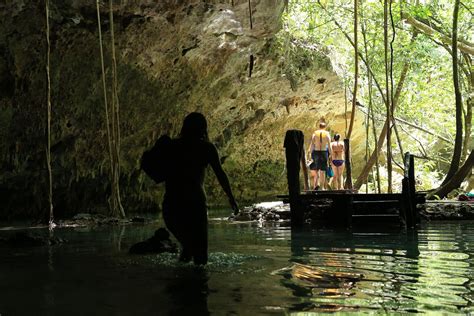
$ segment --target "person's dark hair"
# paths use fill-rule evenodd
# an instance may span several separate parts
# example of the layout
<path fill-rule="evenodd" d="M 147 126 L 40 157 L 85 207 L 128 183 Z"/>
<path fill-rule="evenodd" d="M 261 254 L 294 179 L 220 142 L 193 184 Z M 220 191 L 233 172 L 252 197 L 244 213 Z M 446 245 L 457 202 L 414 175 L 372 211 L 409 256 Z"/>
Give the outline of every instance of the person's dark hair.
<path fill-rule="evenodd" d="M 340 137 L 340 135 L 336 133 L 334 136 L 334 140 L 337 141 L 339 141 Z"/>
<path fill-rule="evenodd" d="M 203 114 L 196 112 L 192 112 L 185 117 L 180 134 L 181 138 L 198 140 L 203 140 L 208 141 L 207 121 Z"/>
<path fill-rule="evenodd" d="M 321 121 L 319 124 L 320 129 L 321 128 L 325 128 L 326 127 L 326 123 Z"/>

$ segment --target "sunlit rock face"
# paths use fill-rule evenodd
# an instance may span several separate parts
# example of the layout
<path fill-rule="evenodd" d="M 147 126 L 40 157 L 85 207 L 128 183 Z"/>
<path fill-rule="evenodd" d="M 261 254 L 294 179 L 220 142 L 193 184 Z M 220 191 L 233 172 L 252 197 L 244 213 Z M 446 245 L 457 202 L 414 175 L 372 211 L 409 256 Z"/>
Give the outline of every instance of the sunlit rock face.
<path fill-rule="evenodd" d="M 139 160 L 144 149 L 151 146 L 156 138 L 164 132 L 177 137 L 184 116 L 191 111 L 201 111 L 208 117 L 211 140 L 218 146 L 237 198 L 243 204 L 247 201 L 286 192 L 283 140 L 286 129 L 302 129 L 308 140 L 319 119 L 324 118 L 333 132 L 345 133 L 345 97 L 341 82 L 331 69 L 330 61 L 323 56 L 309 59 L 297 81 L 285 72 L 286 55 L 275 47 L 275 34 L 281 29 L 280 18 L 286 1 L 272 0 L 252 1 L 253 26 L 250 30 L 248 1 L 238 0 L 230 1 L 122 1 L 113 2 L 114 23 L 118 70 L 121 140 L 121 193 L 126 212 L 156 211 L 164 188 L 153 184 L 139 169 Z M 109 168 L 96 10 L 95 1 L 75 0 L 51 0 L 51 18 L 52 159 L 55 209 L 57 216 L 67 216 L 80 212 L 107 210 Z M 7 1 L 0 4 L 0 216 L 4 218 L 20 215 L 39 217 L 47 213 L 46 122 L 46 48 L 44 3 L 33 1 Z M 112 83 L 110 21 L 108 1 L 100 4 L 108 90 Z M 358 117 L 352 141 L 355 159 L 360 159 L 363 151 L 364 133 Z M 206 188 L 210 203 L 221 203 L 223 194 L 214 177 L 208 177 Z M 252 74 L 249 78 L 249 55 L 254 55 Z"/>

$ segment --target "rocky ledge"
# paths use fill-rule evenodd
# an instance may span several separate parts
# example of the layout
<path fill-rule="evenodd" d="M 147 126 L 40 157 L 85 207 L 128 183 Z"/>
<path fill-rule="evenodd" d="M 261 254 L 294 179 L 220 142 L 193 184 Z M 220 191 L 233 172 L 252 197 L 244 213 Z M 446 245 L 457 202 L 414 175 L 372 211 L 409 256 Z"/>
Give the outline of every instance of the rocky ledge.
<path fill-rule="evenodd" d="M 419 205 L 420 214 L 420 218 L 428 220 L 474 220 L 474 202 L 450 201 L 430 201 L 420 206 Z"/>
<path fill-rule="evenodd" d="M 442 201 L 429 201 L 424 204 L 418 205 L 419 213 L 422 220 L 470 220 L 474 219 L 474 202 L 468 202 L 444 200 Z M 243 208 L 238 215 L 230 217 L 230 220 L 237 221 L 257 221 L 261 222 L 274 221 L 288 221 L 291 217 L 289 204 L 281 202 L 265 202 Z M 305 216 L 306 219 L 312 219 L 329 210 L 330 206 L 328 201 L 322 201 L 317 205 L 311 205 Z"/>

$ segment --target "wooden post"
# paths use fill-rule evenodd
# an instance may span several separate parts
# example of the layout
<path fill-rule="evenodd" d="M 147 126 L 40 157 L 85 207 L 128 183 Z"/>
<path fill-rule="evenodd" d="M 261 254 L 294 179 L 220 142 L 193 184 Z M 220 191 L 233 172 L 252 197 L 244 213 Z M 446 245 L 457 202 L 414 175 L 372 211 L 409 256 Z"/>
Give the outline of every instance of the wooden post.
<path fill-rule="evenodd" d="M 407 227 L 415 227 L 418 220 L 416 205 L 415 179 L 414 170 L 414 156 L 407 152 L 406 151 L 404 158 L 404 177 L 402 181 L 402 191 L 401 212 L 401 216 L 403 216 L 405 220 Z"/>
<path fill-rule="evenodd" d="M 400 200 L 399 206 L 400 208 L 400 212 L 399 214 L 401 218 L 407 227 L 412 227 L 410 226 L 411 220 L 409 219 L 410 215 L 409 205 L 407 202 L 409 197 L 408 194 L 408 186 L 409 186 L 407 177 L 402 178 L 402 194 Z"/>
<path fill-rule="evenodd" d="M 409 155 L 409 162 L 408 177 L 409 181 L 410 203 L 412 212 L 413 224 L 413 228 L 417 224 L 419 220 L 418 215 L 416 197 L 415 181 L 414 160 L 414 155 L 410 154 Z"/>
<path fill-rule="evenodd" d="M 353 189 L 352 176 L 351 161 L 350 140 L 346 138 L 344 140 L 345 158 L 344 156 L 345 163 L 346 177 L 344 187 L 346 189 L 352 190 Z"/>
<path fill-rule="evenodd" d="M 300 180 L 299 182 L 300 165 L 304 158 L 304 136 L 302 131 L 298 130 L 288 130 L 286 133 L 284 143 L 286 158 L 286 163 L 288 186 L 289 197 L 291 217 L 291 223 L 292 227 L 301 226 L 304 222 L 304 209 L 303 209 L 300 197 Z"/>

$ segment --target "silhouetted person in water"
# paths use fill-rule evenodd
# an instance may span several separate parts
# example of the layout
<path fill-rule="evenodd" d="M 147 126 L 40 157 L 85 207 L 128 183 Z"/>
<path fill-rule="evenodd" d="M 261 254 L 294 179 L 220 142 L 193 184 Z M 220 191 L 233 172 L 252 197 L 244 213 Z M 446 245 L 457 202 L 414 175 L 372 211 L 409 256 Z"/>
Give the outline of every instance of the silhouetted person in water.
<path fill-rule="evenodd" d="M 173 139 L 169 147 L 170 173 L 165 182 L 166 190 L 163 203 L 163 216 L 167 227 L 180 243 L 182 248 L 180 257 L 180 261 L 189 262 L 192 258 L 195 264 L 206 264 L 208 259 L 208 231 L 206 198 L 203 186 L 206 166 L 210 165 L 228 198 L 234 213 L 238 214 L 238 206 L 235 200 L 226 174 L 222 168 L 216 147 L 208 141 L 207 121 L 201 113 L 194 112 L 185 117 L 179 138 Z"/>

